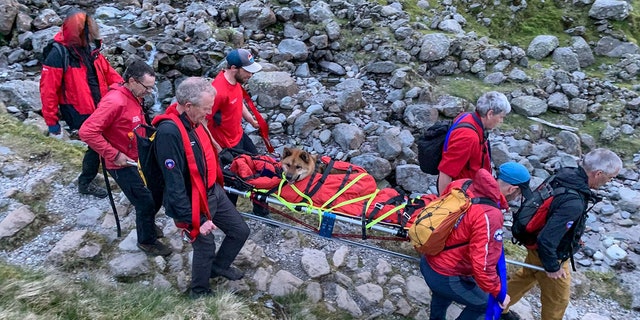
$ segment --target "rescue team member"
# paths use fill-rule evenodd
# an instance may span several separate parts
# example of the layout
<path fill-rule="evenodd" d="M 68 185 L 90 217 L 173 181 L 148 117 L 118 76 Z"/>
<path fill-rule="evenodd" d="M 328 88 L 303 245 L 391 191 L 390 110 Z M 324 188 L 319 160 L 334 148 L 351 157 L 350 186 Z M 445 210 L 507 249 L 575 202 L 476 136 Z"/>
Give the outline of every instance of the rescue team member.
<path fill-rule="evenodd" d="M 156 140 L 158 164 L 161 168 L 166 186 L 164 194 L 164 203 L 166 214 L 174 220 L 177 226 L 184 229 L 184 233 L 193 243 L 192 277 L 190 296 L 194 298 L 212 294 L 209 282 L 210 278 L 221 276 L 231 280 L 238 280 L 245 276 L 243 272 L 231 265 L 247 239 L 250 231 L 240 214 L 227 197 L 222 186 L 223 178 L 215 147 L 208 131 L 202 123 L 210 112 L 217 91 L 204 78 L 192 77 L 184 80 L 176 90 L 176 103 L 170 106 L 164 115 L 157 116 L 152 122 L 157 126 Z M 217 253 L 213 231 L 219 228 L 226 234 Z"/>
<path fill-rule="evenodd" d="M 75 10 L 70 13 L 64 21 L 60 30 L 54 37 L 54 41 L 64 46 L 65 50 L 61 52 L 53 48 L 44 61 L 40 81 L 40 94 L 42 105 L 42 113 L 50 135 L 58 138 L 62 137 L 59 114 L 72 131 L 79 129 L 83 123 L 94 111 L 102 96 L 106 94 L 110 85 L 122 83 L 123 79 L 110 65 L 104 56 L 100 52 L 102 44 L 97 23 L 83 11 Z M 105 189 L 96 185 L 93 181 L 97 175 L 100 163 L 99 155 L 90 146 L 84 156 L 82 164 L 82 172 L 78 179 L 78 189 L 81 194 L 87 194 L 102 198 L 106 198 L 107 194 Z"/>
<path fill-rule="evenodd" d="M 473 179 L 477 171 L 483 168 L 491 173 L 490 144 L 488 140 L 488 131 L 498 127 L 503 121 L 507 114 L 511 111 L 511 107 L 505 95 L 495 91 L 491 91 L 484 94 L 477 100 L 475 113 L 463 113 L 456 118 L 454 122 L 458 121 L 463 116 L 459 123 L 468 123 L 473 125 L 475 129 L 467 128 L 461 128 L 451 131 L 442 154 L 442 159 L 438 167 L 439 172 L 438 181 L 438 193 L 442 191 L 451 181 L 464 178 Z"/>
<path fill-rule="evenodd" d="M 215 141 L 218 153 L 224 148 L 239 149 L 251 154 L 257 154 L 258 150 L 250 138 L 243 130 L 242 118 L 255 128 L 259 128 L 259 124 L 247 107 L 244 102 L 245 95 L 242 87 L 254 74 L 262 69 L 261 65 L 255 62 L 254 58 L 250 51 L 245 49 L 234 49 L 226 55 L 226 69 L 222 70 L 212 82 L 212 86 L 216 89 L 217 93 L 215 100 L 212 106 L 211 114 L 207 116 L 207 125 Z M 258 215 L 265 216 L 270 212 L 266 203 L 254 203 L 253 212 Z M 235 206 L 238 196 L 234 194 L 227 194 Z"/>
<path fill-rule="evenodd" d="M 528 248 L 525 263 L 544 267 L 544 271 L 539 271 L 523 267 L 510 277 L 508 284 L 508 291 L 513 298 L 509 306 L 513 305 L 521 299 L 524 294 L 536 284 L 540 286 L 541 314 L 541 319 L 550 320 L 561 320 L 569 303 L 571 278 L 568 260 L 581 248 L 580 239 L 585 230 L 587 206 L 591 196 L 591 189 L 598 189 L 617 176 L 622 167 L 622 161 L 615 153 L 607 149 L 600 148 L 587 153 L 584 157 L 581 167 L 563 168 L 559 170 L 554 181 L 557 185 L 579 191 L 579 195 L 574 193 L 564 193 L 554 197 L 549 208 L 548 219 L 545 225 L 537 237 L 537 244 Z M 504 311 L 502 319 L 519 319 L 518 315 L 508 311 L 508 307 Z"/>
<path fill-rule="evenodd" d="M 158 231 L 155 222 L 155 216 L 162 203 L 155 204 L 151 191 L 146 187 L 139 174 L 137 167 L 131 164 L 138 161 L 138 151 L 135 136 L 132 131 L 140 124 L 146 124 L 142 103 L 144 96 L 150 93 L 155 85 L 155 73 L 152 67 L 140 60 L 136 60 L 129 65 L 124 73 L 124 84 L 119 84 L 112 86 L 110 91 L 103 97 L 96 110 L 84 123 L 79 132 L 80 138 L 105 159 L 106 169 L 115 180 L 125 195 L 134 206 L 136 210 L 136 230 L 139 249 L 151 255 L 160 255 L 165 256 L 171 254 L 171 249 L 158 240 Z M 141 128 L 136 130 L 145 130 Z"/>
<path fill-rule="evenodd" d="M 501 279 L 497 270 L 497 264 L 502 254 L 503 238 L 503 212 L 496 207 L 488 204 L 473 204 L 451 233 L 445 243 L 445 248 L 451 247 L 433 256 L 422 256 L 420 268 L 423 276 L 432 293 L 429 320 L 445 320 L 448 307 L 454 301 L 465 306 L 458 319 L 485 319 L 490 294 L 493 296 L 503 309 L 511 299 L 506 293 L 506 288 L 501 286 Z M 527 185 L 530 179 L 529 171 L 519 163 L 509 162 L 500 166 L 497 182 L 492 176 L 490 172 L 484 169 L 478 170 L 468 191 L 475 197 L 487 198 L 503 209 L 508 209 L 508 202 L 521 194 L 521 186 Z M 445 193 L 454 185 L 462 183 L 466 180 L 458 180 L 449 185 Z M 503 266 L 505 271 L 503 277 L 506 278 L 506 266 Z"/>

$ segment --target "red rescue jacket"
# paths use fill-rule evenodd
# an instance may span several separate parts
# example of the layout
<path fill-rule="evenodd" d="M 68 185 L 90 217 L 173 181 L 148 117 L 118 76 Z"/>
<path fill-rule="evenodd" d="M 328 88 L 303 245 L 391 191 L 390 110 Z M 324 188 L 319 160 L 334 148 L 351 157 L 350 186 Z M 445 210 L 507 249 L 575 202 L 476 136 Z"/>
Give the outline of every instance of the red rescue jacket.
<path fill-rule="evenodd" d="M 502 228 L 504 219 L 501 211 L 493 206 L 485 204 L 473 204 L 453 230 L 445 243 L 446 248 L 462 244 L 467 244 L 443 251 L 435 256 L 425 256 L 433 270 L 445 276 L 472 276 L 482 290 L 495 296 L 500 292 L 500 279 L 497 272 L 496 265 L 502 251 L 503 232 Z M 508 208 L 507 200 L 501 193 L 497 182 L 487 170 L 479 170 L 467 192 L 472 197 L 482 197 L 489 198 L 504 209 Z M 455 180 L 446 188 L 445 193 L 453 186 L 460 185 L 466 180 Z"/>

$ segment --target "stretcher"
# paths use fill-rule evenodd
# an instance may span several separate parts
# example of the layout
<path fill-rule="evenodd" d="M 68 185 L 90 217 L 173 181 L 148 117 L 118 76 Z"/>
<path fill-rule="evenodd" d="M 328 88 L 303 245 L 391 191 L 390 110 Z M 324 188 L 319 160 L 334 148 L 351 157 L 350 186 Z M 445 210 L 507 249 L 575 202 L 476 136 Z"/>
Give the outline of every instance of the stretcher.
<path fill-rule="evenodd" d="M 433 195 L 423 195 L 411 198 L 393 188 L 378 189 L 374 178 L 361 167 L 345 162 L 333 160 L 328 157 L 321 157 L 319 160 L 325 169 L 324 173 L 314 173 L 303 179 L 290 184 L 285 178 L 278 162 L 269 156 L 257 156 L 239 155 L 225 173 L 225 183 L 227 192 L 251 199 L 255 203 L 266 203 L 280 205 L 288 208 L 292 211 L 316 215 L 319 219 L 319 232 L 324 236 L 330 236 L 335 220 L 360 225 L 361 237 L 366 240 L 369 230 L 382 231 L 407 240 L 407 231 L 412 225 L 422 207 L 437 197 Z M 339 169 L 339 173 L 331 173 L 334 168 Z"/>
<path fill-rule="evenodd" d="M 423 195 L 419 197 L 410 198 L 391 188 L 381 190 L 376 187 L 374 179 L 363 168 L 343 162 L 336 163 L 327 157 L 320 158 L 324 165 L 346 168 L 346 173 L 335 175 L 332 180 L 326 175 L 314 175 L 293 184 L 288 184 L 276 159 L 268 156 L 257 156 L 241 155 L 233 159 L 232 163 L 223 170 L 225 177 L 225 191 L 251 200 L 255 203 L 266 205 L 272 204 L 284 207 L 296 212 L 316 215 L 319 221 L 318 228 L 308 228 L 322 237 L 333 238 L 335 222 L 360 225 L 361 234 L 357 236 L 363 239 L 372 238 L 378 239 L 408 241 L 408 230 L 423 207 L 434 199 L 437 195 Z M 303 191 L 313 190 L 321 180 L 323 184 L 317 189 L 328 188 L 330 191 L 317 196 L 310 196 Z M 507 263 L 541 271 L 545 271 L 541 267 L 507 259 Z M 369 236 L 370 229 L 393 235 L 391 237 Z M 410 256 L 395 252 L 386 252 L 412 260 L 418 260 L 416 256 Z M 251 218 L 274 222 L 273 220 L 246 214 Z M 348 242 L 354 245 L 372 247 L 361 243 Z M 360 182 L 366 187 L 354 187 Z M 336 202 L 337 198 L 344 201 Z"/>

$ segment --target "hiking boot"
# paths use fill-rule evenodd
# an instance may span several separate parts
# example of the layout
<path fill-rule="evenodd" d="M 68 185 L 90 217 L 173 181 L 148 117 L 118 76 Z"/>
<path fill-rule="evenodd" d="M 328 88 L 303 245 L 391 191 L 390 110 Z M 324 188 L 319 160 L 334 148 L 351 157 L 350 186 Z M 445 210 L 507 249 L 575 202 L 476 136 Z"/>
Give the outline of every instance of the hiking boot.
<path fill-rule="evenodd" d="M 156 238 L 164 238 L 164 234 L 162 229 L 156 225 L 154 224 L 155 231 L 156 235 Z"/>
<path fill-rule="evenodd" d="M 171 254 L 172 250 L 164 244 L 161 242 L 156 240 L 155 243 L 151 244 L 146 244 L 138 243 L 137 246 L 144 252 L 149 255 L 156 256 L 167 256 Z"/>
<path fill-rule="evenodd" d="M 79 185 L 78 189 L 80 194 L 92 195 L 93 196 L 100 198 L 104 198 L 108 196 L 107 190 L 97 185 L 93 182 L 90 183 L 86 185 L 79 184 Z"/>
<path fill-rule="evenodd" d="M 214 296 L 214 294 L 211 289 L 206 290 L 201 292 L 196 292 L 192 290 L 190 291 L 189 296 L 193 300 L 201 298 Z"/>
<path fill-rule="evenodd" d="M 214 267 L 213 268 L 212 267 L 211 278 L 215 278 L 216 277 L 221 276 L 230 280 L 234 281 L 242 279 L 244 276 L 244 272 L 243 272 L 239 269 L 233 266 L 228 267 L 230 268 L 225 269 L 221 269 Z"/>
<path fill-rule="evenodd" d="M 501 315 L 500 319 L 503 320 L 522 320 L 522 319 L 519 315 L 514 312 L 510 310 L 506 313 L 501 314 Z"/>

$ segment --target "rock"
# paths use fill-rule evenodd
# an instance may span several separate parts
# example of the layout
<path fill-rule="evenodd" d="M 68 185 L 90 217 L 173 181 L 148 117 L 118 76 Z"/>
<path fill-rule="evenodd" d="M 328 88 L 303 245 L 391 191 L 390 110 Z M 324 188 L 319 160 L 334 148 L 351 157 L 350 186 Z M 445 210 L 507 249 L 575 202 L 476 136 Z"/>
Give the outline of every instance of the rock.
<path fill-rule="evenodd" d="M 349 294 L 346 289 L 339 285 L 336 285 L 336 303 L 338 307 L 349 312 L 352 316 L 356 317 L 360 317 L 363 313 L 354 300 Z"/>
<path fill-rule="evenodd" d="M 580 63 L 577 55 L 571 48 L 565 47 L 561 47 L 555 49 L 552 56 L 553 60 L 561 69 L 571 72 L 576 70 L 580 70 Z"/>
<path fill-rule="evenodd" d="M 14 22 L 19 14 L 19 2 L 14 0 L 0 0 L 0 7 L 4 8 L 0 12 L 0 35 L 6 36 L 10 35 L 13 27 Z"/>
<path fill-rule="evenodd" d="M 285 72 L 280 72 L 262 71 L 253 75 L 247 84 L 247 91 L 254 95 L 258 96 L 255 101 L 263 108 L 270 109 L 280 105 L 280 101 L 287 96 L 293 96 L 299 92 L 299 87 L 289 73 Z"/>
<path fill-rule="evenodd" d="M 321 1 L 317 1 L 314 5 L 309 8 L 309 19 L 313 22 L 319 23 L 328 20 L 334 20 L 335 16 L 330 6 L 325 2 Z"/>
<path fill-rule="evenodd" d="M 147 274 L 151 271 L 149 261 L 145 253 L 140 252 L 138 253 L 128 253 L 117 256 L 109 262 L 109 269 L 112 275 L 117 278 L 124 279 L 135 278 L 135 277 Z"/>
<path fill-rule="evenodd" d="M 18 106 L 22 112 L 27 113 L 30 111 L 41 112 L 42 106 L 40 99 L 39 86 L 39 82 L 28 80 L 9 80 L 11 81 L 6 81 L 0 84 L 0 99 L 11 104 Z"/>
<path fill-rule="evenodd" d="M 276 23 L 276 17 L 274 12 L 265 4 L 257 0 L 252 0 L 241 3 L 238 7 L 238 19 L 245 28 L 255 31 L 261 31 L 270 26 Z"/>
<path fill-rule="evenodd" d="M 354 150 L 358 149 L 365 139 L 363 131 L 358 127 L 352 124 L 348 124 L 340 123 L 333 128 L 332 134 L 336 143 L 345 151 Z"/>
<path fill-rule="evenodd" d="M 565 152 L 569 154 L 577 156 L 581 156 L 582 154 L 580 139 L 577 134 L 569 131 L 563 130 L 556 137 L 555 143 L 562 147 Z"/>
<path fill-rule="evenodd" d="M 560 92 L 555 92 L 551 94 L 547 100 L 547 104 L 549 108 L 549 109 L 561 111 L 567 111 L 569 108 L 569 100 L 566 95 Z"/>
<path fill-rule="evenodd" d="M 362 89 L 363 82 L 358 79 L 347 79 L 335 86 L 335 89 L 338 90 L 337 95 L 337 101 L 338 105 L 343 112 L 355 111 L 365 106 L 366 103 L 363 98 Z"/>
<path fill-rule="evenodd" d="M 402 165 L 398 165 L 396 168 L 396 177 L 395 177 L 397 184 L 406 190 L 413 192 L 418 192 L 422 193 L 426 192 L 429 185 L 434 185 L 435 181 L 426 174 L 421 171 L 419 166 L 414 164 L 406 164 Z"/>
<path fill-rule="evenodd" d="M 28 206 L 22 206 L 8 213 L 4 219 L 0 221 L 0 239 L 11 237 L 30 224 L 35 220 L 35 215 Z"/>
<path fill-rule="evenodd" d="M 50 263 L 54 265 L 60 265 L 68 260 L 67 255 L 72 254 L 78 249 L 83 242 L 83 239 L 87 233 L 87 230 L 77 230 L 68 232 L 60 239 L 47 255 L 46 260 Z"/>
<path fill-rule="evenodd" d="M 456 34 L 463 33 L 464 31 L 461 26 L 456 20 L 452 19 L 445 19 L 438 24 L 438 29 L 442 30 L 443 31 Z"/>
<path fill-rule="evenodd" d="M 328 71 L 333 74 L 340 76 L 342 76 L 346 74 L 346 70 L 339 64 L 334 62 L 323 60 L 318 63 L 318 64 L 322 69 Z M 307 68 L 308 70 L 308 66 L 307 64 Z"/>
<path fill-rule="evenodd" d="M 406 106 L 403 116 L 403 119 L 407 125 L 411 126 L 411 127 L 420 129 L 427 128 L 435 123 L 438 119 L 438 110 L 434 107 L 430 105 L 424 104 L 414 104 Z"/>
<path fill-rule="evenodd" d="M 302 251 L 302 255 L 301 262 L 303 268 L 309 277 L 314 278 L 318 278 L 325 275 L 329 274 L 331 270 L 326 258 L 326 256 L 324 252 L 317 250 L 304 248 Z"/>
<path fill-rule="evenodd" d="M 510 103 L 514 111 L 514 112 L 527 116 L 537 116 L 546 112 L 547 110 L 547 105 L 545 101 L 533 96 L 520 96 L 512 99 Z"/>
<path fill-rule="evenodd" d="M 430 300 L 431 292 L 425 281 L 422 277 L 412 275 L 407 278 L 406 285 L 407 283 L 406 291 L 408 297 L 420 303 L 425 304 L 429 304 Z"/>
<path fill-rule="evenodd" d="M 621 21 L 626 19 L 629 14 L 631 7 L 630 3 L 620 0 L 596 0 L 593 4 L 589 11 L 589 17 L 596 19 L 609 19 Z"/>
<path fill-rule="evenodd" d="M 527 54 L 528 56 L 537 60 L 541 60 L 547 56 L 557 48 L 559 44 L 559 41 L 557 37 L 552 35 L 539 35 L 534 38 L 530 43 L 527 49 Z"/>
<path fill-rule="evenodd" d="M 503 83 L 507 78 L 502 72 L 495 72 L 486 76 L 483 80 L 484 83 L 494 85 L 499 85 Z"/>
<path fill-rule="evenodd" d="M 372 304 L 376 304 L 382 301 L 384 297 L 384 292 L 382 288 L 378 285 L 370 283 L 366 283 L 358 286 L 355 289 L 367 303 Z"/>
<path fill-rule="evenodd" d="M 376 62 L 373 62 L 366 66 L 367 71 L 377 74 L 389 74 L 391 73 L 397 68 L 395 64 L 391 61 L 380 61 Z"/>
<path fill-rule="evenodd" d="M 584 68 L 591 65 L 595 62 L 595 58 L 594 58 L 592 49 L 591 48 L 584 38 L 576 36 L 572 37 L 571 49 L 572 49 L 576 55 L 579 62 L 580 68 Z"/>
<path fill-rule="evenodd" d="M 389 175 L 392 170 L 391 165 L 389 161 L 385 159 L 369 153 L 370 154 L 364 154 L 350 158 L 350 162 L 354 164 L 362 167 L 377 180 L 381 180 L 385 178 Z"/>
<path fill-rule="evenodd" d="M 614 57 L 618 58 L 622 57 L 626 54 L 636 54 L 640 53 L 640 48 L 636 44 L 629 42 L 623 42 L 617 39 L 610 36 L 603 36 L 597 43 L 594 52 L 599 55 L 604 55 L 610 57 Z"/>
<path fill-rule="evenodd" d="M 101 210 L 95 207 L 89 207 L 78 214 L 77 219 L 76 217 L 77 222 L 76 222 L 78 226 L 84 227 L 88 227 L 97 225 L 99 220 L 103 213 Z"/>
<path fill-rule="evenodd" d="M 306 287 L 305 292 L 306 294 L 308 299 L 313 303 L 319 303 L 322 299 L 323 295 L 323 291 L 320 283 L 316 282 L 309 282 Z"/>
<path fill-rule="evenodd" d="M 451 44 L 449 38 L 445 35 L 441 33 L 437 33 L 425 35 L 422 39 L 422 43 L 419 54 L 419 60 L 427 62 L 440 60 L 446 57 L 449 53 L 449 48 Z"/>
<path fill-rule="evenodd" d="M 283 296 L 295 292 L 304 282 L 289 272 L 284 270 L 280 270 L 275 274 L 271 280 L 268 291 L 270 295 L 277 296 Z"/>
<path fill-rule="evenodd" d="M 38 30 L 45 29 L 52 26 L 58 26 L 62 24 L 63 20 L 54 10 L 50 9 L 45 9 L 41 11 L 37 15 L 32 22 L 33 26 Z"/>
<path fill-rule="evenodd" d="M 618 190 L 618 194 L 620 198 L 617 203 L 618 207 L 622 210 L 630 212 L 637 212 L 640 208 L 640 192 L 630 189 L 626 187 L 623 187 Z"/>
<path fill-rule="evenodd" d="M 399 155 L 402 151 L 402 145 L 400 139 L 400 133 L 401 131 L 399 127 L 392 127 L 381 134 L 380 138 L 379 136 L 377 147 L 382 157 L 388 160 L 392 160 Z"/>
<path fill-rule="evenodd" d="M 348 256 L 350 252 L 349 247 L 342 245 L 335 251 L 332 259 L 333 263 L 334 266 L 339 268 L 339 267 L 343 266 L 346 260 L 347 254 Z"/>
<path fill-rule="evenodd" d="M 309 49 L 303 41 L 292 39 L 283 39 L 278 46 L 278 51 L 282 54 L 289 54 L 295 60 L 299 61 L 303 61 L 307 59 L 309 55 Z"/>
<path fill-rule="evenodd" d="M 176 67 L 186 75 L 196 76 L 201 74 L 202 66 L 195 55 L 189 54 L 184 56 L 176 63 Z"/>

